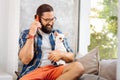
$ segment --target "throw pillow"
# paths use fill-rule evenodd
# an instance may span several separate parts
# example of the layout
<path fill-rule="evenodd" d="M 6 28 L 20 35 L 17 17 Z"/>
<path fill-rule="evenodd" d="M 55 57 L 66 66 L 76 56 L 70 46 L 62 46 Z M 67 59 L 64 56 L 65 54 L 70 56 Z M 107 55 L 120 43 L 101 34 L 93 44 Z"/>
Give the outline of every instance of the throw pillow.
<path fill-rule="evenodd" d="M 101 60 L 100 63 L 99 76 L 100 76 L 107 79 L 108 80 L 116 80 L 116 74 L 117 70 L 116 72 L 117 63 L 117 59 L 110 59 L 112 60 L 108 59 L 110 60 Z"/>
<path fill-rule="evenodd" d="M 85 73 L 88 74 L 98 74 L 99 68 L 99 50 L 97 46 L 96 48 L 95 48 L 89 52 L 84 56 L 76 60 L 77 61 L 83 64 L 83 65 L 85 69 Z"/>

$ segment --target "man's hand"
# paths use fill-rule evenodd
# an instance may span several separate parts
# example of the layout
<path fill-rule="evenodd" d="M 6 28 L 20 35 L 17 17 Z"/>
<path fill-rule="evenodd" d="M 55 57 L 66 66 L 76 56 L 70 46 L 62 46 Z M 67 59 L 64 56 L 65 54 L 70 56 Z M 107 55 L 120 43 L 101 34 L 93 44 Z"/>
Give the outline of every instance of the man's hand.
<path fill-rule="evenodd" d="M 29 33 L 30 34 L 34 36 L 35 35 L 38 28 L 41 28 L 41 25 L 39 21 L 34 21 L 31 25 Z"/>
<path fill-rule="evenodd" d="M 59 61 L 63 56 L 63 53 L 61 51 L 55 50 L 53 51 L 51 51 L 48 57 L 49 60 L 55 62 Z"/>

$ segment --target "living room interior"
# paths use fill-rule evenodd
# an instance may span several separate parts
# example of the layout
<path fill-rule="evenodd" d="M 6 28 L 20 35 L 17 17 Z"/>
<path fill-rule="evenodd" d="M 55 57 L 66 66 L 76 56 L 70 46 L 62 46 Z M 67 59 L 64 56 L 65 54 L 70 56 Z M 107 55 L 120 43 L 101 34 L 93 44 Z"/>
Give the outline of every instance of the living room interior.
<path fill-rule="evenodd" d="M 99 76 L 99 73 L 98 73 L 101 68 L 99 68 L 98 64 L 106 65 L 103 63 L 99 63 L 100 57 L 98 57 L 99 51 L 97 46 L 93 48 L 90 50 L 88 50 L 88 46 L 91 44 L 90 41 L 90 18 L 91 2 L 94 0 L 71 0 L 67 1 L 61 0 L 56 1 L 52 0 L 51 1 L 47 0 L 42 1 L 36 0 L 37 1 L 31 0 L 22 1 L 18 0 L 1 0 L 0 3 L 0 16 L 1 14 L 0 23 L 0 30 L 1 34 L 0 35 L 1 39 L 0 46 L 0 55 L 1 53 L 0 60 L 0 80 L 15 80 L 17 76 L 16 77 L 15 71 L 18 71 L 19 65 L 18 67 L 19 62 L 18 55 L 18 49 L 19 51 L 18 43 L 19 33 L 23 30 L 29 27 L 29 25 L 33 19 L 34 13 L 35 8 L 39 6 L 39 4 L 45 3 L 45 2 L 50 4 L 55 8 L 55 12 L 57 17 L 57 20 L 55 26 L 63 31 L 64 32 L 69 34 L 65 37 L 67 37 L 76 55 L 76 59 L 79 61 L 83 62 L 84 65 L 89 67 L 86 67 L 86 73 L 91 74 L 97 74 L 97 76 Z M 120 64 L 120 54 L 119 55 L 120 51 L 120 24 L 118 23 L 117 33 L 118 43 L 117 49 L 117 60 L 115 60 L 115 63 L 111 63 L 113 62 L 111 60 L 107 61 L 109 62 L 109 65 L 114 66 L 111 64 L 114 64 L 116 65 L 114 70 L 118 70 L 116 72 L 116 76 L 113 77 L 117 80 L 120 80 L 120 75 L 119 77 L 120 72 L 120 68 L 119 70 Z M 83 57 L 87 59 L 92 62 L 96 64 L 96 65 L 91 66 L 85 65 L 88 64 L 83 58 L 81 59 L 78 58 Z M 119 12 L 120 6 L 118 6 L 118 14 L 119 16 L 120 14 L 120 10 Z M 118 22 L 120 22 L 120 19 L 118 15 Z M 90 53 L 94 53 L 90 55 L 86 56 L 88 54 Z M 92 70 L 90 69 L 94 66 L 94 70 Z M 118 4 L 120 4 L 120 0 L 118 0 Z M 80 79 L 83 80 L 88 80 L 86 79 Z M 93 58 L 91 60 L 91 57 L 95 57 Z M 94 77 L 97 79 L 99 77 Z M 105 67 L 103 66 L 103 68 L 107 68 Z M 107 80 L 111 80 L 113 79 L 109 79 Z M 32 10 L 31 11 L 31 12 L 28 11 Z M 88 76 L 89 78 L 91 77 L 89 76 Z M 109 77 L 104 77 L 107 78 Z M 61 12 L 62 10 L 62 14 Z M 94 61 L 95 59 L 95 63 Z"/>

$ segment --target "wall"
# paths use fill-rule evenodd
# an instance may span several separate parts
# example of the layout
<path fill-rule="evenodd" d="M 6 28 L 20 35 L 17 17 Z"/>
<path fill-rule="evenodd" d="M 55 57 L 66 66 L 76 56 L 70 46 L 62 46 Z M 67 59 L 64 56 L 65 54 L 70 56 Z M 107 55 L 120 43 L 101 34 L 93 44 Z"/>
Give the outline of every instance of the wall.
<path fill-rule="evenodd" d="M 17 71 L 18 63 L 18 44 L 19 30 L 19 20 L 20 6 L 20 0 L 9 0 L 9 5 L 8 12 L 9 10 L 8 14 L 9 12 L 8 17 L 8 46 L 7 44 L 8 48 L 8 50 L 7 54 L 8 52 L 7 57 L 7 68 L 6 68 L 8 73 L 9 73 L 14 76 L 15 75 L 14 71 Z"/>
<path fill-rule="evenodd" d="M 40 0 L 42 1 L 38 0 L 21 0 L 20 6 L 21 4 L 20 15 L 20 31 L 24 30 L 25 29 L 29 28 L 29 27 L 31 23 L 34 19 L 34 17 L 36 10 L 40 4 L 46 3 L 52 5 L 54 9 L 55 15 L 57 17 L 57 21 L 55 23 L 54 28 L 60 29 L 61 30 L 65 33 L 69 33 L 68 34 L 66 37 L 68 38 L 68 42 L 69 42 L 75 53 L 76 51 L 77 53 L 77 38 L 78 32 L 77 34 L 78 28 L 78 15 L 77 17 L 78 13 L 78 0 L 56 0 L 58 1 L 52 0 Z"/>
<path fill-rule="evenodd" d="M 19 3 L 20 3 L 19 0 L 0 0 L 0 40 L 1 38 L 0 43 L 0 73 L 1 71 L 6 72 L 12 75 L 15 75 L 14 71 L 17 70 L 18 63 L 17 59 L 18 61 L 18 43 L 19 27 L 19 10 L 20 12 Z"/>
<path fill-rule="evenodd" d="M 7 54 L 8 48 L 7 43 L 7 41 L 8 37 L 7 39 L 8 29 L 7 31 L 8 25 L 8 2 L 5 1 L 7 0 L 0 0 L 0 72 L 1 70 L 4 71 L 6 70 Z"/>

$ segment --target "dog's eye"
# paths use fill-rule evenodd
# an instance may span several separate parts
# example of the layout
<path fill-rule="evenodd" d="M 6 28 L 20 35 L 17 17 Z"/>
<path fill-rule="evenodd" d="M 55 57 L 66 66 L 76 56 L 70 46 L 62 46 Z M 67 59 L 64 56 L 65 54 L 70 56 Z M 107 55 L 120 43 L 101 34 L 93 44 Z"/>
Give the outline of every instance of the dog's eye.
<path fill-rule="evenodd" d="M 63 38 L 58 38 L 61 40 Z"/>

